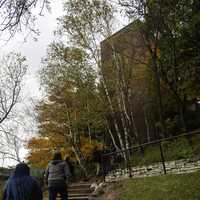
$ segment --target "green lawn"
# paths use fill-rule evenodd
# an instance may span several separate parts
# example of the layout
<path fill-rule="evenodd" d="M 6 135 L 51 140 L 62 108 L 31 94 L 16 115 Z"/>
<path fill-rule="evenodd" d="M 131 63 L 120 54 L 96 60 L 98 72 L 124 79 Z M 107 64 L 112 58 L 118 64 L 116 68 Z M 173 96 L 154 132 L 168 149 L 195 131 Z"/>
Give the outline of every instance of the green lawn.
<path fill-rule="evenodd" d="M 195 173 L 178 175 L 165 175 L 156 177 L 152 177 L 140 179 L 132 179 L 124 181 L 121 182 L 115 185 L 113 189 L 113 194 L 115 194 L 115 200 L 199 200 L 200 198 L 200 172 Z"/>

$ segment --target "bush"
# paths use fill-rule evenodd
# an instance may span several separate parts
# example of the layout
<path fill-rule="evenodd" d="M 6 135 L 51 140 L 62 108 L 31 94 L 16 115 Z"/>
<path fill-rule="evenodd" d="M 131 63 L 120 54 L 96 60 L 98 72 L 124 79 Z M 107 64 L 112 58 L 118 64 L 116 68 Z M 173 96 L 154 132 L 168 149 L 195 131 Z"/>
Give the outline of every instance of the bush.
<path fill-rule="evenodd" d="M 193 155 L 192 144 L 191 146 L 186 138 L 181 138 L 171 142 L 167 142 L 163 143 L 164 152 L 165 156 L 165 160 L 176 160 L 189 158 Z"/>
<path fill-rule="evenodd" d="M 139 166 L 152 164 L 153 163 L 158 162 L 162 159 L 160 159 L 160 154 L 159 147 L 156 145 L 152 146 L 149 146 L 144 148 L 144 152 L 142 154 L 140 151 L 134 152 L 134 153 L 131 160 L 132 165 L 136 166 L 139 165 Z"/>

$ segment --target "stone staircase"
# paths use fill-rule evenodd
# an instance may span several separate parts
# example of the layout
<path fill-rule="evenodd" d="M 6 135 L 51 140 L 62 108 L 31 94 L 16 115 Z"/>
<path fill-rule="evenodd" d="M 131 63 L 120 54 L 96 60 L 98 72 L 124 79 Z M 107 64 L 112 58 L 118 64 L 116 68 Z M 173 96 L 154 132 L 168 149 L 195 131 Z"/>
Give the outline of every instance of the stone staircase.
<path fill-rule="evenodd" d="M 93 191 L 90 186 L 92 185 L 89 183 L 77 183 L 75 184 L 76 183 L 69 185 L 68 190 L 68 199 L 71 200 L 88 200 L 90 195 Z"/>
<path fill-rule="evenodd" d="M 91 183 L 81 182 L 83 183 L 74 183 L 69 185 L 68 188 L 68 200 L 88 200 L 89 198 L 89 197 L 93 191 L 90 186 L 91 186 Z M 44 200 L 48 200 L 48 195 L 45 195 L 45 196 Z M 60 200 L 60 197 L 57 197 L 58 200 Z"/>

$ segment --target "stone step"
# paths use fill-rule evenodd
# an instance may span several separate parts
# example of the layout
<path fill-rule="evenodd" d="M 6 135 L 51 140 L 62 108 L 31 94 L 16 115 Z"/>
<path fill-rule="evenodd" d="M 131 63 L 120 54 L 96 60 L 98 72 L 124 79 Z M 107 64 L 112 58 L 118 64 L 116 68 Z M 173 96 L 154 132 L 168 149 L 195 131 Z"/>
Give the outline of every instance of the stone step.
<path fill-rule="evenodd" d="M 89 188 L 84 189 L 86 188 L 73 188 L 75 189 L 68 188 L 68 193 L 89 193 L 93 192 L 93 189 Z"/>
<path fill-rule="evenodd" d="M 68 200 L 88 200 L 89 198 L 89 196 L 79 196 L 81 197 L 77 196 L 79 197 L 68 197 Z M 48 197 L 46 197 L 42 200 L 48 200 Z M 57 197 L 57 200 L 61 200 L 61 198 L 59 197 Z"/>
<path fill-rule="evenodd" d="M 69 195 L 68 200 L 88 200 L 89 198 L 89 196 L 76 196 L 70 197 Z M 44 200 L 48 200 L 48 197 L 47 196 L 42 199 Z M 60 200 L 62 198 L 58 197 L 57 196 L 57 200 Z"/>
<path fill-rule="evenodd" d="M 68 196 L 71 197 L 76 197 L 80 196 L 85 197 L 83 196 L 87 196 L 91 193 L 87 194 L 89 193 L 68 193 Z"/>
<path fill-rule="evenodd" d="M 93 190 L 90 188 L 91 184 L 89 183 L 75 183 L 77 184 L 72 184 L 68 186 L 68 199 L 71 200 L 88 200 L 89 198 L 89 196 Z"/>
<path fill-rule="evenodd" d="M 90 186 L 91 186 L 91 183 L 73 183 L 68 186 L 68 200 L 88 200 L 90 195 L 93 191 Z M 45 198 L 44 199 L 44 200 L 48 200 L 47 196 L 48 196 L 47 194 Z M 60 200 L 60 197 L 57 197 L 58 200 Z"/>
<path fill-rule="evenodd" d="M 69 197 L 68 200 L 88 200 L 89 198 L 89 196 L 85 197 Z"/>
<path fill-rule="evenodd" d="M 73 183 L 75 184 L 71 184 L 67 187 L 70 189 L 81 188 L 90 188 L 91 184 L 89 183 L 75 183 L 77 184 Z"/>

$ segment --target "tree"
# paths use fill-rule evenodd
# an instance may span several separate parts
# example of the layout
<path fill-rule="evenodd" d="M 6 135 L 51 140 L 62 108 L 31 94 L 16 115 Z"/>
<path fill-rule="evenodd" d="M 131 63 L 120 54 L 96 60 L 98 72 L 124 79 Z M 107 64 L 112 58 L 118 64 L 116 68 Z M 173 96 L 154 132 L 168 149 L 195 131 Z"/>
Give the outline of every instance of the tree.
<path fill-rule="evenodd" d="M 41 14 L 44 8 L 44 7 L 49 5 L 49 1 L 47 0 L 39 0 L 41 1 L 35 0 L 15 0 L 17 1 L 9 0 L 4 0 L 0 2 L 1 17 L 0 24 L 0 31 L 1 33 L 7 31 L 8 31 L 11 37 L 15 35 L 16 32 L 21 32 L 24 27 L 29 28 L 30 30 L 36 32 L 33 28 L 35 17 L 32 12 L 33 8 L 35 8 L 40 3 L 41 3 L 41 7 L 40 14 Z"/>
<path fill-rule="evenodd" d="M 11 53 L 4 57 L 1 62 L 0 75 L 1 79 L 0 80 L 0 124 L 4 122 L 7 119 L 13 108 L 17 103 L 19 99 L 19 96 L 21 91 L 22 81 L 25 74 L 26 73 L 27 65 L 24 64 L 25 60 L 26 59 L 19 54 Z"/>
<path fill-rule="evenodd" d="M 166 128 L 164 114 L 163 103 L 161 95 L 161 82 L 160 78 L 161 78 L 159 67 L 159 43 L 163 20 L 164 2 L 159 0 L 151 1 L 136 0 L 136 1 L 131 0 L 127 0 L 125 1 L 119 1 L 119 4 L 123 7 L 124 7 L 127 14 L 131 19 L 139 21 L 140 31 L 143 38 L 143 43 L 145 44 L 150 56 L 150 62 L 147 63 L 154 75 L 155 85 L 155 91 L 157 100 L 159 119 L 159 125 L 160 123 L 162 137 L 167 137 Z"/>
<path fill-rule="evenodd" d="M 0 74 L 0 133 L 2 138 L 1 145 L 1 154 L 3 158 L 10 157 L 8 158 L 19 160 L 19 145 L 20 141 L 17 135 L 16 130 L 17 124 L 15 123 L 16 117 L 15 109 L 20 101 L 20 96 L 24 77 L 26 73 L 27 67 L 26 63 L 25 65 L 26 58 L 16 53 L 11 53 L 3 57 L 1 61 Z M 14 149 L 14 152 L 10 151 Z M 11 127 L 16 125 L 16 127 Z"/>
<path fill-rule="evenodd" d="M 150 66 L 153 71 L 156 82 L 156 96 L 158 97 L 158 101 L 161 125 L 166 131 L 165 122 L 165 113 L 169 112 L 163 109 L 163 101 L 161 97 L 162 91 L 163 90 L 169 90 L 168 95 L 172 94 L 172 98 L 176 101 L 176 106 L 179 113 L 181 123 L 182 131 L 186 132 L 185 113 L 184 115 L 186 101 L 192 92 L 198 90 L 198 79 L 194 74 L 198 71 L 198 67 L 195 66 L 198 62 L 198 51 L 196 51 L 198 43 L 194 35 L 197 36 L 198 34 L 197 28 L 199 23 L 197 19 L 198 13 L 196 9 L 199 5 L 197 1 L 186 1 L 182 0 L 172 1 L 166 1 L 168 2 L 158 0 L 152 1 L 134 1 L 129 0 L 125 1 L 119 1 L 120 5 L 126 8 L 127 13 L 132 19 L 140 19 L 142 28 L 141 34 L 144 36 L 144 42 L 147 46 L 151 59 L 152 64 Z M 192 58 L 193 62 L 190 62 L 190 57 Z M 197 63 L 194 64 L 194 59 Z M 190 80 L 195 80 L 194 82 Z M 164 89 L 162 87 L 164 84 Z M 191 35 L 191 37 L 187 36 Z M 197 60 L 193 58 L 197 58 Z"/>
<path fill-rule="evenodd" d="M 145 50 L 141 52 L 136 40 L 135 44 L 136 48 L 130 47 L 130 41 L 132 42 L 133 40 L 126 41 L 126 50 L 119 48 L 120 44 L 125 41 L 125 39 L 121 41 L 116 40 L 114 35 L 112 38 L 112 28 L 114 20 L 115 8 L 110 2 L 101 0 L 103 1 L 67 1 L 65 6 L 66 14 L 63 18 L 60 19 L 62 28 L 60 30 L 61 34 L 66 34 L 70 37 L 72 44 L 80 47 L 86 50 L 94 61 L 99 71 L 99 76 L 101 92 L 100 98 L 106 105 L 107 109 L 104 117 L 107 122 L 107 135 L 109 135 L 116 150 L 127 150 L 131 145 L 142 142 L 142 136 L 138 134 L 138 130 L 136 124 L 136 114 L 133 108 L 136 108 L 135 101 L 136 96 L 142 97 L 139 90 L 139 85 L 133 76 L 136 65 L 139 69 L 143 64 L 137 62 L 141 57 L 141 62 L 147 59 Z M 136 22 L 133 27 L 133 31 L 140 42 L 141 40 L 137 33 L 141 24 Z M 128 55 L 123 55 L 122 51 L 129 52 Z M 129 156 L 124 154 L 124 157 L 127 161 Z M 109 38 L 104 41 L 99 45 L 100 41 L 106 38 Z M 145 46 L 144 44 L 140 43 L 140 46 Z M 136 95 L 137 92 L 140 95 Z"/>
<path fill-rule="evenodd" d="M 168 14 L 165 19 L 165 25 L 161 33 L 160 44 L 161 55 L 159 60 L 160 64 L 161 77 L 173 95 L 176 102 L 180 118 L 181 126 L 183 132 L 187 131 L 187 124 L 185 112 L 186 112 L 186 104 L 188 100 L 195 102 L 199 95 L 197 91 L 199 91 L 199 77 L 195 76 L 198 74 L 199 56 L 198 48 L 199 44 L 197 38 L 199 33 L 197 27 L 199 26 L 198 15 L 199 15 L 196 9 L 200 4 L 196 1 L 175 1 L 168 5 Z"/>
<path fill-rule="evenodd" d="M 38 114 L 39 130 L 40 136 L 46 138 L 61 137 L 65 138 L 62 144 L 57 143 L 59 149 L 60 145 L 64 148 L 70 147 L 77 161 L 87 176 L 87 157 L 83 150 L 83 144 L 81 145 L 83 138 L 88 138 L 87 142 L 94 144 L 95 136 L 94 131 L 99 129 L 99 123 L 101 126 L 101 119 L 100 117 L 101 113 L 95 112 L 98 108 L 97 90 L 95 80 L 96 82 L 96 73 L 92 68 L 90 63 L 88 62 L 87 55 L 83 50 L 72 47 L 67 47 L 63 44 L 55 44 L 55 43 L 50 46 L 48 54 L 46 59 L 44 59 L 44 66 L 41 72 L 41 76 L 42 84 L 46 90 L 47 94 L 47 100 L 42 102 L 38 105 L 36 110 Z"/>
<path fill-rule="evenodd" d="M 114 18 L 113 15 L 114 8 L 106 1 L 87 1 L 89 0 L 82 1 L 76 0 L 78 1 L 67 1 L 64 8 L 65 8 L 66 14 L 60 21 L 61 22 L 62 30 L 61 35 L 63 31 L 69 35 L 73 45 L 77 46 L 87 51 L 95 64 L 99 71 L 99 76 L 105 99 L 99 96 L 103 103 L 106 98 L 106 107 L 108 108 L 110 115 L 105 113 L 104 119 L 108 122 L 106 123 L 108 131 L 112 139 L 114 145 L 116 149 L 123 149 L 123 150 L 129 146 L 128 138 L 127 125 L 124 118 L 125 116 L 125 110 L 121 111 L 119 106 L 126 109 L 122 104 L 122 96 L 123 94 L 120 87 L 118 93 L 117 98 L 113 98 L 112 93 L 111 95 L 112 90 L 110 86 L 109 79 L 106 78 L 102 65 L 99 41 L 107 37 L 111 36 L 112 32 L 112 23 Z M 117 111 L 119 113 L 122 111 L 124 113 L 120 115 L 120 120 L 124 127 L 121 132 L 120 125 L 117 115 Z M 115 56 L 115 66 L 117 66 L 118 61 Z M 111 121 L 114 127 L 112 128 Z M 115 47 L 111 44 L 112 48 Z M 112 120 L 108 119 L 112 117 Z M 117 137 L 117 142 L 116 139 L 115 134 Z M 126 160 L 126 155 L 124 155 L 124 156 Z M 120 80 L 118 76 L 118 80 Z"/>
<path fill-rule="evenodd" d="M 77 159 L 75 156 L 70 144 L 69 143 L 65 143 L 66 140 L 64 136 L 60 134 L 55 134 L 53 135 L 49 135 L 45 138 L 41 136 L 42 137 L 36 137 L 31 138 L 28 142 L 27 147 L 30 151 L 28 155 L 27 159 L 32 166 L 38 168 L 45 168 L 49 162 L 52 158 L 54 150 L 58 149 L 61 150 L 63 157 L 68 156 L 73 163 L 78 167 L 77 163 Z M 96 149 L 100 149 L 102 148 L 101 144 L 94 140 L 93 139 L 92 144 L 89 139 L 90 138 L 82 137 L 80 147 L 88 163 L 92 160 L 92 155 L 94 150 Z"/>
<path fill-rule="evenodd" d="M 23 146 L 23 142 L 24 142 L 22 138 L 20 138 L 20 133 L 19 128 L 15 122 L 11 125 L 8 123 L 5 124 L 0 126 L 0 133 L 2 140 L 1 138 L 0 147 L 0 152 L 2 165 L 8 161 L 14 161 L 21 162 L 21 159 L 20 150 Z"/>

